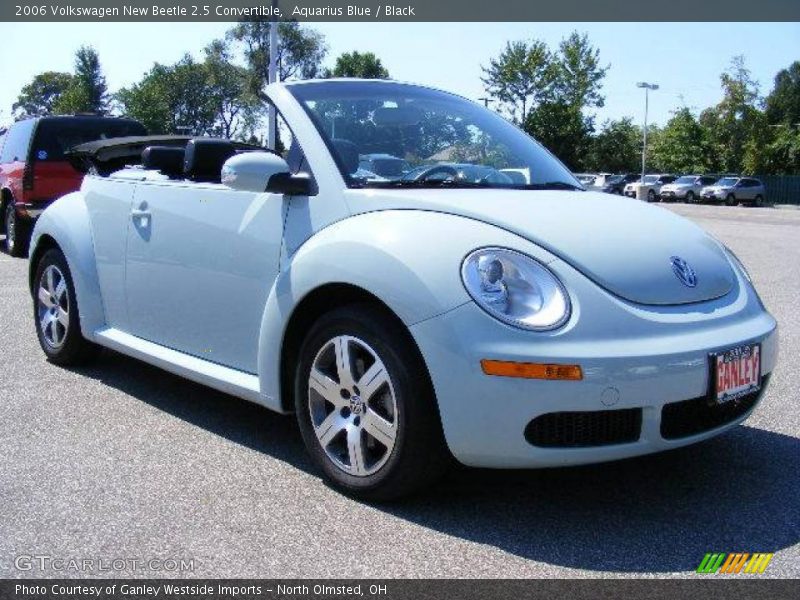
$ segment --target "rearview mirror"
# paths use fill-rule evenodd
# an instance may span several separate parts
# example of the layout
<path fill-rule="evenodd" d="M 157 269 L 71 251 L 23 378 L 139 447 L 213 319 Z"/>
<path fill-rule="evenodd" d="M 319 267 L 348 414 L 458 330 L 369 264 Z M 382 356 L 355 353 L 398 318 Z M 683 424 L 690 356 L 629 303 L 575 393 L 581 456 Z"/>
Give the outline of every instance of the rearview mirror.
<path fill-rule="evenodd" d="M 286 161 L 276 154 L 262 151 L 240 153 L 233 156 L 224 163 L 221 170 L 221 182 L 233 189 L 241 191 L 260 192 L 267 191 L 268 183 L 273 176 L 277 174 L 290 175 L 290 170 Z"/>

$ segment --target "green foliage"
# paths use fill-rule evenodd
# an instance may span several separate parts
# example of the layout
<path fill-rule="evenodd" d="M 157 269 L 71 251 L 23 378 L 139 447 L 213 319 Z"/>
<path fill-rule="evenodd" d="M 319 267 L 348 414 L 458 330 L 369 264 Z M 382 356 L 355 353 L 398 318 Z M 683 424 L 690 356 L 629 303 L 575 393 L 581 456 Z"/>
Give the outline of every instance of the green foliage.
<path fill-rule="evenodd" d="M 81 46 L 76 53 L 75 64 L 75 74 L 71 84 L 57 104 L 57 112 L 70 114 L 75 113 L 93 113 L 102 115 L 108 113 L 108 98 L 106 78 L 102 73 L 97 52 L 91 47 Z"/>
<path fill-rule="evenodd" d="M 344 77 L 370 79 L 389 79 L 389 72 L 382 64 L 380 59 L 372 52 L 359 53 L 357 50 L 349 53 L 344 53 L 337 58 L 333 70 L 328 69 L 325 73 L 325 78 L 336 77 Z"/>
<path fill-rule="evenodd" d="M 188 132 L 194 135 L 211 135 L 247 140 L 252 136 L 262 113 L 262 104 L 249 89 L 247 70 L 232 63 L 226 42 L 216 40 L 205 49 L 205 62 L 199 63 L 187 55 L 173 65 L 155 64 L 140 82 L 119 91 L 116 97 L 125 114 L 141 121 L 150 132 L 155 134 Z"/>
<path fill-rule="evenodd" d="M 786 69 L 781 70 L 775 77 L 773 91 L 766 97 L 766 115 L 770 124 L 784 124 L 796 127 L 800 126 L 800 61 L 795 61 Z"/>
<path fill-rule="evenodd" d="M 557 66 L 550 51 L 544 42 L 534 40 L 529 43 L 524 41 L 508 42 L 505 48 L 498 58 L 490 60 L 489 66 L 482 68 L 484 74 L 482 81 L 487 93 L 499 103 L 502 109 L 506 111 L 516 124 L 526 124 L 531 109 L 550 97 L 557 75 Z"/>
<path fill-rule="evenodd" d="M 614 173 L 639 172 L 641 167 L 641 155 L 642 133 L 641 128 L 634 125 L 630 116 L 616 121 L 606 121 L 598 134 L 593 137 L 585 164 L 585 168 L 592 171 L 606 171 Z"/>
<path fill-rule="evenodd" d="M 650 146 L 651 163 L 661 171 L 675 173 L 703 173 L 709 171 L 709 166 L 706 162 L 707 148 L 706 132 L 688 108 L 684 107 L 675 112 L 673 116 L 667 123 Z"/>
<path fill-rule="evenodd" d="M 278 29 L 277 65 L 279 77 L 281 81 L 293 78 L 309 79 L 319 76 L 321 72 L 321 64 L 327 53 L 327 46 L 321 33 L 295 22 L 279 22 Z M 237 23 L 227 34 L 228 39 L 234 41 L 241 46 L 248 66 L 250 77 L 249 83 L 251 92 L 258 95 L 269 80 L 268 76 L 270 57 L 270 23 L 267 19 L 255 18 Z"/>
<path fill-rule="evenodd" d="M 586 163 L 594 126 L 593 116 L 586 114 L 586 109 L 603 106 L 604 99 L 601 93 L 602 82 L 608 68 L 600 66 L 599 53 L 590 43 L 587 35 L 574 32 L 560 43 L 556 52 L 551 52 L 545 43 L 537 40 L 510 42 L 498 58 L 490 60 L 489 67 L 483 68 L 483 81 L 486 91 L 512 119 L 542 143 L 571 168 L 580 170 Z"/>
<path fill-rule="evenodd" d="M 18 119 L 42 116 L 53 114 L 60 99 L 72 84 L 74 75 L 67 73 L 48 71 L 34 76 L 32 81 L 23 87 L 12 109 Z"/>

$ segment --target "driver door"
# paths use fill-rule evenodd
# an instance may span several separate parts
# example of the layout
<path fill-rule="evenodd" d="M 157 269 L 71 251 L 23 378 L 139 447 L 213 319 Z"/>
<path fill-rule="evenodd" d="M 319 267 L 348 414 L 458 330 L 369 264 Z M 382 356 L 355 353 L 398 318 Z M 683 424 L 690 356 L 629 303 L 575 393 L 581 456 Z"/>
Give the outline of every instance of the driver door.
<path fill-rule="evenodd" d="M 139 183 L 132 201 L 127 243 L 125 285 L 129 333 L 166 347 L 249 373 L 256 373 L 260 324 L 269 291 L 277 274 L 286 204 L 282 195 L 236 191 L 220 184 L 158 181 Z"/>

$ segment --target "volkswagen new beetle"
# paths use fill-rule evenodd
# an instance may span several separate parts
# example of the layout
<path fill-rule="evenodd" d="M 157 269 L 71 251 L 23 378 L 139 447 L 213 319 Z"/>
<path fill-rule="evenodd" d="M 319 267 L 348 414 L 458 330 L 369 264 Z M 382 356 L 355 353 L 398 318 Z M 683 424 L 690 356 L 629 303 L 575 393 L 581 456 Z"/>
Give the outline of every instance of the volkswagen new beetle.
<path fill-rule="evenodd" d="M 380 81 L 331 80 L 272 85 L 266 89 L 280 117 L 279 136 L 285 155 L 206 138 L 128 138 L 76 149 L 93 163 L 80 191 L 61 198 L 44 212 L 33 233 L 30 272 L 37 334 L 50 361 L 65 365 L 87 360 L 101 345 L 282 413 L 295 413 L 307 449 L 329 482 L 362 499 L 404 495 L 436 479 L 452 458 L 471 466 L 502 468 L 563 466 L 618 459 L 679 447 L 717 435 L 743 421 L 758 402 L 777 360 L 776 324 L 762 304 L 745 269 L 730 250 L 694 224 L 666 210 L 634 200 L 585 191 L 564 166 L 535 141 L 496 114 L 458 96 L 420 86 Z M 375 154 L 405 162 L 409 168 L 379 175 L 358 166 Z"/>

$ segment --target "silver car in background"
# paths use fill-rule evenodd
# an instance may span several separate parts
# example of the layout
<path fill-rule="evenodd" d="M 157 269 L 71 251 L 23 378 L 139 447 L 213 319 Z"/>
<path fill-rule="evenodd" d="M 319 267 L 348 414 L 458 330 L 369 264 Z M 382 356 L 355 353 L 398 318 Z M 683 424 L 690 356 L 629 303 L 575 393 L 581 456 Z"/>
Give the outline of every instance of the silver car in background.
<path fill-rule="evenodd" d="M 678 178 L 672 183 L 665 184 L 660 191 L 660 196 L 663 201 L 667 201 L 680 200 L 689 203 L 693 203 L 699 200 L 703 188 L 711 185 L 716 182 L 717 178 L 713 176 L 689 175 L 685 175 Z"/>
<path fill-rule="evenodd" d="M 701 196 L 703 201 L 718 203 L 723 202 L 729 206 L 734 206 L 740 203 L 747 203 L 756 206 L 763 205 L 766 192 L 764 185 L 760 180 L 748 177 L 727 176 L 720 179 L 714 184 L 702 189 Z"/>
<path fill-rule="evenodd" d="M 624 189 L 624 195 L 633 198 L 639 197 L 639 189 L 643 188 L 641 193 L 648 202 L 656 202 L 660 197 L 660 192 L 662 187 L 667 184 L 671 183 L 677 179 L 676 175 L 664 174 L 646 174 L 643 179 L 626 185 Z"/>

